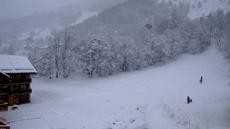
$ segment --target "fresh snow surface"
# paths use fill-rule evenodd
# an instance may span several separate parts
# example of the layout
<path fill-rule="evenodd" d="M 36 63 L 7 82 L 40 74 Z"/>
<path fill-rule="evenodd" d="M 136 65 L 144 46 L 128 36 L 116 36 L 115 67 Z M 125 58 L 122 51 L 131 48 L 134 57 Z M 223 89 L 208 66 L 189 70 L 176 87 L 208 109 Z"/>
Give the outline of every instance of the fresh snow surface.
<path fill-rule="evenodd" d="M 140 71 L 120 74 L 105 78 L 90 79 L 76 78 L 65 80 L 54 80 L 34 79 L 32 87 L 33 88 L 32 103 L 18 106 L 18 109 L 0 113 L 0 116 L 4 118 L 9 122 L 12 129 L 188 129 L 190 125 L 190 129 L 230 129 L 230 87 L 228 84 L 230 80 L 228 75 L 229 65 L 223 58 L 221 54 L 212 46 L 208 51 L 199 55 L 183 55 L 178 60 L 162 66 L 158 66 Z M 189 96 L 194 100 L 191 104 L 186 104 L 186 97 Z M 202 86 L 199 82 L 201 74 L 204 78 Z"/>

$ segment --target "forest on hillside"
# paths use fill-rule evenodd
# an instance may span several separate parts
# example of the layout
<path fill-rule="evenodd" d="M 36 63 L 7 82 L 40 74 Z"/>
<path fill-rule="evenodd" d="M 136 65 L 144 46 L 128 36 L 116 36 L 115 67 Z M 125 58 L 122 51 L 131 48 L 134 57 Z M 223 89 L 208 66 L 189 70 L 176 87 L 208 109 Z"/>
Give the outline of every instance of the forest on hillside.
<path fill-rule="evenodd" d="M 158 64 L 163 64 L 176 59 L 180 55 L 185 53 L 192 54 L 198 54 L 204 52 L 211 44 L 215 44 L 222 51 L 226 58 L 230 59 L 230 12 L 225 12 L 220 9 L 198 18 L 192 19 L 188 17 L 189 7 L 188 3 L 182 2 L 173 5 L 171 2 L 158 2 L 154 0 L 130 0 L 128 1 L 109 8 L 79 24 L 67 26 L 62 29 L 56 29 L 52 31 L 52 33 L 45 38 L 39 39 L 28 38 L 27 42 L 32 42 L 36 44 L 46 44 L 41 47 L 37 46 L 25 46 L 30 59 L 38 71 L 38 75 L 50 78 L 67 78 L 73 74 L 77 73 L 87 77 L 107 76 L 119 73 L 137 70 Z M 13 51 L 9 47 L 8 52 Z"/>

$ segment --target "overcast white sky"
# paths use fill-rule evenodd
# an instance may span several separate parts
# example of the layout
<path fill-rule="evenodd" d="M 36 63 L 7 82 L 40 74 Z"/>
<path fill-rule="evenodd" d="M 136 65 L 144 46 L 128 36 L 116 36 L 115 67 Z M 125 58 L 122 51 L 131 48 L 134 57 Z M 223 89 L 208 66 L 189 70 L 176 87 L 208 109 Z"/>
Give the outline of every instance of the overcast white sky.
<path fill-rule="evenodd" d="M 93 0 L 0 0 L 0 18 L 3 18 L 8 17 L 8 18 L 24 16 L 30 14 L 37 12 L 42 12 L 47 11 L 54 10 L 63 6 L 69 4 L 73 2 L 78 2 L 83 4 L 88 3 L 91 1 L 95 1 Z"/>

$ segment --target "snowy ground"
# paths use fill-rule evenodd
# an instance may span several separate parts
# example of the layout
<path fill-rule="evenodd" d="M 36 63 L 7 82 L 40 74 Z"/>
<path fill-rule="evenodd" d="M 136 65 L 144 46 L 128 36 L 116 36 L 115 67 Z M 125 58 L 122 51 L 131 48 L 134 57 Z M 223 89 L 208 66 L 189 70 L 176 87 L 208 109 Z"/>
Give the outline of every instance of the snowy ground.
<path fill-rule="evenodd" d="M 0 116 L 5 118 L 8 121 L 12 121 L 11 125 L 12 129 L 188 129 L 190 124 L 190 129 L 230 129 L 230 87 L 228 84 L 230 80 L 227 71 L 229 64 L 226 63 L 219 52 L 213 48 L 200 55 L 185 55 L 179 58 L 178 61 L 172 62 L 166 65 L 135 72 L 121 74 L 110 77 L 90 80 L 86 79 L 52 80 L 48 80 L 34 79 L 33 88 L 32 104 L 21 105 L 18 110 L 0 113 Z M 193 103 L 186 105 L 186 98 L 188 95 L 193 98 Z M 198 80 L 202 74 L 204 77 L 204 83 L 201 85 Z"/>

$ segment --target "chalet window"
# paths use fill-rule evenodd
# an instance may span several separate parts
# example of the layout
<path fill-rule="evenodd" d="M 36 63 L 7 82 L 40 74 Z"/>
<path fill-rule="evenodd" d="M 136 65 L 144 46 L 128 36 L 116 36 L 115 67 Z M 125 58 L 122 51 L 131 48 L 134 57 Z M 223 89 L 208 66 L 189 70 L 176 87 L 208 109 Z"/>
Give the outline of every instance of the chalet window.
<path fill-rule="evenodd" d="M 6 96 L 0 96 L 0 100 L 7 102 L 8 101 L 8 97 Z"/>
<path fill-rule="evenodd" d="M 13 87 L 15 87 L 12 89 L 17 90 L 19 89 L 18 85 L 14 85 Z"/>
<path fill-rule="evenodd" d="M 14 100 L 17 100 L 18 98 L 17 94 L 16 96 L 15 94 L 13 97 Z"/>
<path fill-rule="evenodd" d="M 19 74 L 21 75 L 21 79 L 25 79 L 26 78 L 26 74 Z"/>
<path fill-rule="evenodd" d="M 0 82 L 2 82 L 4 77 L 0 72 Z"/>
<path fill-rule="evenodd" d="M 7 93 L 9 89 L 7 85 L 4 85 L 0 86 L 0 93 Z M 1 100 L 1 99 L 0 98 L 0 100 Z"/>
<path fill-rule="evenodd" d="M 27 86 L 24 84 L 21 85 L 21 90 L 23 90 L 27 89 Z"/>

